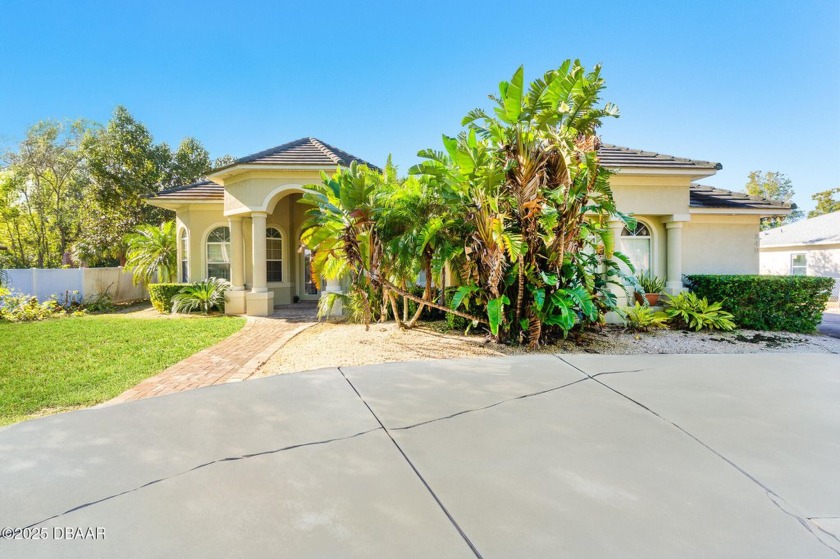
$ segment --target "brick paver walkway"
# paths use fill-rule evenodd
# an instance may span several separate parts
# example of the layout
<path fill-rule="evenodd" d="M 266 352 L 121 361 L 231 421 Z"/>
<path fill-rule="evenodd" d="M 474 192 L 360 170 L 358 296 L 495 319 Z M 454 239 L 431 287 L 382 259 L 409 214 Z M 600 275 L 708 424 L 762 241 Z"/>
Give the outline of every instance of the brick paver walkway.
<path fill-rule="evenodd" d="M 249 317 L 241 330 L 213 346 L 205 349 L 171 366 L 159 374 L 144 381 L 104 404 L 111 404 L 167 394 L 223 383 L 240 381 L 248 378 L 279 349 L 293 337 L 316 322 L 316 308 L 314 304 L 301 303 L 277 308 L 271 317 Z"/>

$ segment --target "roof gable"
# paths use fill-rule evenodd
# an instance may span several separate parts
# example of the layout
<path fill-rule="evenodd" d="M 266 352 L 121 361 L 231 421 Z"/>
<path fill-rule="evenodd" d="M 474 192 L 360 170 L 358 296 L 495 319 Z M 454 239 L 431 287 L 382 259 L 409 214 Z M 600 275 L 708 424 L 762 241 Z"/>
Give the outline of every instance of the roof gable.
<path fill-rule="evenodd" d="M 240 158 L 234 162 L 215 171 L 216 172 L 242 165 L 257 165 L 314 168 L 333 168 L 337 166 L 349 166 L 353 161 L 373 168 L 377 167 L 351 154 L 312 137 L 305 137 Z"/>

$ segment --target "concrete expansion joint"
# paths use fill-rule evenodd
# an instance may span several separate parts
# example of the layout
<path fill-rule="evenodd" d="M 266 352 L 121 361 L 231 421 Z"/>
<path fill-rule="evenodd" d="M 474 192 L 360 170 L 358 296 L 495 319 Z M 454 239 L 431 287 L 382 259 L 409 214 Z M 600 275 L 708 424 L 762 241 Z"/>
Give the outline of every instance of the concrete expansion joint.
<path fill-rule="evenodd" d="M 100 499 L 79 505 L 52 516 L 25 526 L 24 529 L 29 529 L 63 516 L 119 497 L 133 493 L 154 485 L 177 478 L 204 468 L 223 463 L 241 461 L 263 456 L 276 454 L 300 448 L 323 445 L 335 442 L 353 439 L 382 429 L 381 426 L 345 436 L 322 440 L 296 444 L 269 450 L 233 456 L 212 460 L 183 471 L 161 478 L 157 479 L 127 490 L 104 497 Z"/>
<path fill-rule="evenodd" d="M 786 501 L 774 491 L 733 461 L 679 425 L 667 419 L 655 411 L 627 395 L 597 379 L 596 377 L 605 374 L 612 374 L 624 372 L 637 372 L 635 371 L 617 371 L 609 373 L 602 373 L 591 375 L 579 367 L 557 355 L 555 355 L 559 360 L 580 372 L 590 379 L 648 412 L 664 422 L 675 428 L 718 457 L 759 487 L 773 504 L 783 513 L 794 518 L 803 527 L 821 544 L 840 556 L 840 547 L 825 541 L 817 531 L 825 533 L 837 540 L 835 536 L 824 531 L 807 518 L 792 511 Z"/>
<path fill-rule="evenodd" d="M 342 368 L 338 367 L 339 372 L 357 396 L 366 407 L 407 463 L 419 480 L 429 493 L 444 514 L 470 549 L 477 559 L 483 559 L 483 557 L 476 547 L 451 514 L 434 491 L 402 448 L 394 438 L 388 429 L 356 388 L 345 374 Z"/>

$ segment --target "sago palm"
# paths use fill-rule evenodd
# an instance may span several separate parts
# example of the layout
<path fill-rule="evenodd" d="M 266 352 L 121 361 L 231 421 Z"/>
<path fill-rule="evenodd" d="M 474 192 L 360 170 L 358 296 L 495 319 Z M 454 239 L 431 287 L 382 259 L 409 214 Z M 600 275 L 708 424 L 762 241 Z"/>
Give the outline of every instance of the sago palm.
<path fill-rule="evenodd" d="M 176 313 L 188 313 L 199 310 L 208 315 L 214 309 L 224 312 L 225 294 L 230 284 L 224 279 L 216 278 L 209 279 L 185 286 L 179 293 L 172 297 L 172 311 Z"/>

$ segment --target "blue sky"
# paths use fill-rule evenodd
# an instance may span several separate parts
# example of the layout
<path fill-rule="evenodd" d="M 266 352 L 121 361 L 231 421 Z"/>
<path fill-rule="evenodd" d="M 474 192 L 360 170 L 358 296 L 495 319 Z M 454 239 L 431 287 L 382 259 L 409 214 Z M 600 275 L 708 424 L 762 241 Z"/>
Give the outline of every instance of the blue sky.
<path fill-rule="evenodd" d="M 7 147 L 20 139 L 30 125 L 43 118 L 86 118 L 105 122 L 116 104 L 123 104 L 151 130 L 157 140 L 176 144 L 185 136 L 195 136 L 216 156 L 228 153 L 240 156 L 304 136 L 314 136 L 378 164 L 390 153 L 405 172 L 422 147 L 440 147 L 440 133 L 456 133 L 461 117 L 471 108 L 488 105 L 486 97 L 522 63 L 530 79 L 568 58 L 580 58 L 584 64 L 602 63 L 608 87 L 605 98 L 619 104 L 622 117 L 603 126 L 605 142 L 723 163 L 724 170 L 704 183 L 741 190 L 751 169 L 781 171 L 792 178 L 800 207 L 812 208 L 811 193 L 840 185 L 840 4 L 837 0 L 705 2 L 302 2 L 54 2 L 0 0 L 0 143 Z"/>

